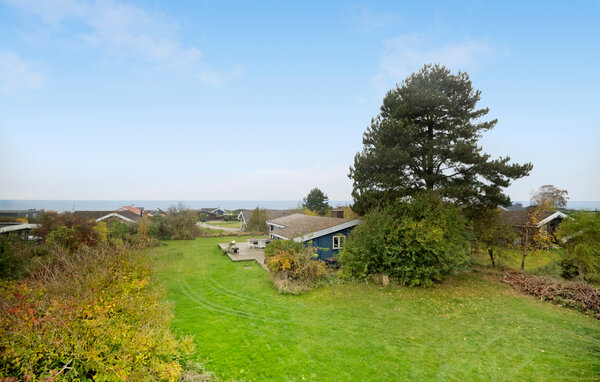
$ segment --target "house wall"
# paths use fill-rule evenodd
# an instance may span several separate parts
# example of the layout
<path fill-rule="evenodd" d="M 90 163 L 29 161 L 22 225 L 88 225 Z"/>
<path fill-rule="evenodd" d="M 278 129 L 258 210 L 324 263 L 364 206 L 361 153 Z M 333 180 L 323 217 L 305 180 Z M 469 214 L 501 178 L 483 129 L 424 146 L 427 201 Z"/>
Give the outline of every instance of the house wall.
<path fill-rule="evenodd" d="M 320 261 L 332 257 L 337 257 L 339 250 L 337 249 L 333 249 L 333 236 L 340 234 L 344 234 L 347 238 L 353 227 L 351 227 L 323 236 L 314 239 L 308 242 L 304 242 L 306 246 L 311 245 L 320 249 L 318 251 Z"/>

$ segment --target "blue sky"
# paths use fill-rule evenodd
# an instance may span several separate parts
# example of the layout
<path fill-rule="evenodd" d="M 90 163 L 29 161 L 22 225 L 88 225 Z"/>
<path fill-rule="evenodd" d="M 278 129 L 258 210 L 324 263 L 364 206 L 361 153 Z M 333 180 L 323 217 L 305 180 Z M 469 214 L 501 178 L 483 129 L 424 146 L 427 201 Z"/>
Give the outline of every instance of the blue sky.
<path fill-rule="evenodd" d="M 350 200 L 351 180 L 346 176 L 370 119 L 376 115 L 385 92 L 425 64 L 435 62 L 469 73 L 475 87 L 483 91 L 480 105 L 490 107 L 489 118 L 499 118 L 498 126 L 481 140 L 485 152 L 535 164 L 530 177 L 516 181 L 506 192 L 515 200 L 528 200 L 530 191 L 548 183 L 568 190 L 572 200 L 600 200 L 600 1 L 572 1 L 491 2 L 474 1 L 389 2 L 305 1 L 299 2 L 0 0 L 0 199 L 81 199 L 280 200 L 301 199 L 313 187 L 319 187 L 335 200 Z"/>

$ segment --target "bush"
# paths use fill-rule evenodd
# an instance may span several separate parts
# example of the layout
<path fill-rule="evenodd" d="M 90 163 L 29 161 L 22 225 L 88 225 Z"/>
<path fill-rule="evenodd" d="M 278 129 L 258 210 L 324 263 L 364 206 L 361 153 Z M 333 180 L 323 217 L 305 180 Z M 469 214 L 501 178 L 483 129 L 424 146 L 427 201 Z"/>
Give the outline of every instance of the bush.
<path fill-rule="evenodd" d="M 196 212 L 187 208 L 183 204 L 179 204 L 177 207 L 173 206 L 169 208 L 166 216 L 161 221 L 163 225 L 159 230 L 160 233 L 165 236 L 161 238 L 180 239 L 192 239 L 199 236 L 199 228 L 196 224 L 198 220 Z"/>
<path fill-rule="evenodd" d="M 564 255 L 561 262 L 562 272 L 567 278 L 578 277 L 589 281 L 600 279 L 600 235 L 600 213 L 589 212 L 585 211 L 580 211 L 573 214 L 568 218 L 563 220 L 559 227 L 557 234 L 559 241 L 565 249 Z"/>
<path fill-rule="evenodd" d="M 36 251 L 33 244 L 24 241 L 19 238 L 12 235 L 0 235 L 0 279 L 17 279 L 23 276 L 26 272 L 32 258 L 37 255 L 43 255 L 43 251 Z"/>
<path fill-rule="evenodd" d="M 317 255 L 316 248 L 305 248 L 302 243 L 295 242 L 292 240 L 275 240 L 268 244 L 265 250 L 265 261 L 267 268 L 271 271 L 272 281 L 280 293 L 299 294 L 308 290 L 319 282 L 325 274 L 326 268 L 325 263 L 317 259 Z"/>
<path fill-rule="evenodd" d="M 239 215 L 224 215 L 223 219 L 225 222 L 238 221 L 239 221 L 238 216 Z"/>
<path fill-rule="evenodd" d="M 15 282 L 0 282 L 0 377 L 14 377 L 20 380 L 92 380 L 162 380 L 177 381 L 182 371 L 181 354 L 193 351 L 190 338 L 178 341 L 170 331 L 171 306 L 165 302 L 163 293 L 152 285 L 150 269 L 143 255 L 130 247 L 101 245 L 95 248 L 81 247 L 72 253 L 60 246 L 53 247 L 48 256 L 50 261 L 45 261 L 31 279 Z"/>
<path fill-rule="evenodd" d="M 344 248 L 340 253 L 340 259 L 344 270 L 352 276 L 364 278 L 374 274 L 385 274 L 397 278 L 400 284 L 414 286 L 427 286 L 442 280 L 444 276 L 467 264 L 467 224 L 458 208 L 431 195 L 420 195 L 406 201 L 399 201 L 384 207 L 376 209 L 365 216 L 362 224 L 358 225 L 351 233 Z"/>

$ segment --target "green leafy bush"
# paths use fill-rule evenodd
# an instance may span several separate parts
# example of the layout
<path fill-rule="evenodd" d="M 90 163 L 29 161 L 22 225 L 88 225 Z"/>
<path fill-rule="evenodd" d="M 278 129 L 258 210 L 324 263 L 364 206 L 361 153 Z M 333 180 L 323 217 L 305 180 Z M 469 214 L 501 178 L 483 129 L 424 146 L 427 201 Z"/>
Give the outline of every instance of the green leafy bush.
<path fill-rule="evenodd" d="M 362 223 L 353 230 L 340 254 L 343 269 L 352 276 L 365 278 L 374 274 L 386 274 L 396 278 L 402 285 L 427 286 L 443 279 L 444 275 L 450 274 L 466 264 L 468 259 L 466 252 L 467 242 L 467 223 L 458 208 L 431 195 L 419 195 L 405 201 L 399 201 L 374 210 L 365 216 Z"/>
<path fill-rule="evenodd" d="M 61 246 L 55 246 L 48 255 L 50 261 L 45 261 L 30 279 L 19 281 L 0 281 L 0 377 L 15 377 L 19 380 L 92 380 L 116 381 L 121 380 L 163 380 L 176 381 L 182 372 L 181 355 L 193 351 L 191 339 L 177 340 L 170 331 L 171 306 L 164 301 L 164 294 L 151 283 L 151 272 L 143 254 L 129 247 L 102 245 L 95 248 L 79 247 L 74 253 Z"/>
<path fill-rule="evenodd" d="M 557 234 L 559 241 L 565 249 L 564 256 L 560 263 L 562 270 L 563 277 L 568 278 L 578 277 L 591 281 L 600 280 L 600 214 L 596 212 L 579 211 L 571 215 L 560 224 Z"/>

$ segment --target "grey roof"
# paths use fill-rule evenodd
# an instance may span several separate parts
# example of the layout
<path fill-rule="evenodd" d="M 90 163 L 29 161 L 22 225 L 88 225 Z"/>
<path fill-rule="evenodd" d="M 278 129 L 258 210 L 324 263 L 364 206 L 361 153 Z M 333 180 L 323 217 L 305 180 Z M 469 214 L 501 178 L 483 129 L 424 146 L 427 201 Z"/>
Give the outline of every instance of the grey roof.
<path fill-rule="evenodd" d="M 270 220 L 266 223 L 284 226 L 283 228 L 276 227 L 271 233 L 290 239 L 307 235 L 346 223 L 351 222 L 351 219 L 334 218 L 330 217 L 312 216 L 296 213 L 291 215 L 275 219 Z"/>
<path fill-rule="evenodd" d="M 22 230 L 29 230 L 37 228 L 41 225 L 37 224 L 32 224 L 24 223 L 22 224 L 21 224 L 6 226 L 0 228 L 0 233 L 4 233 L 21 231 Z"/>

